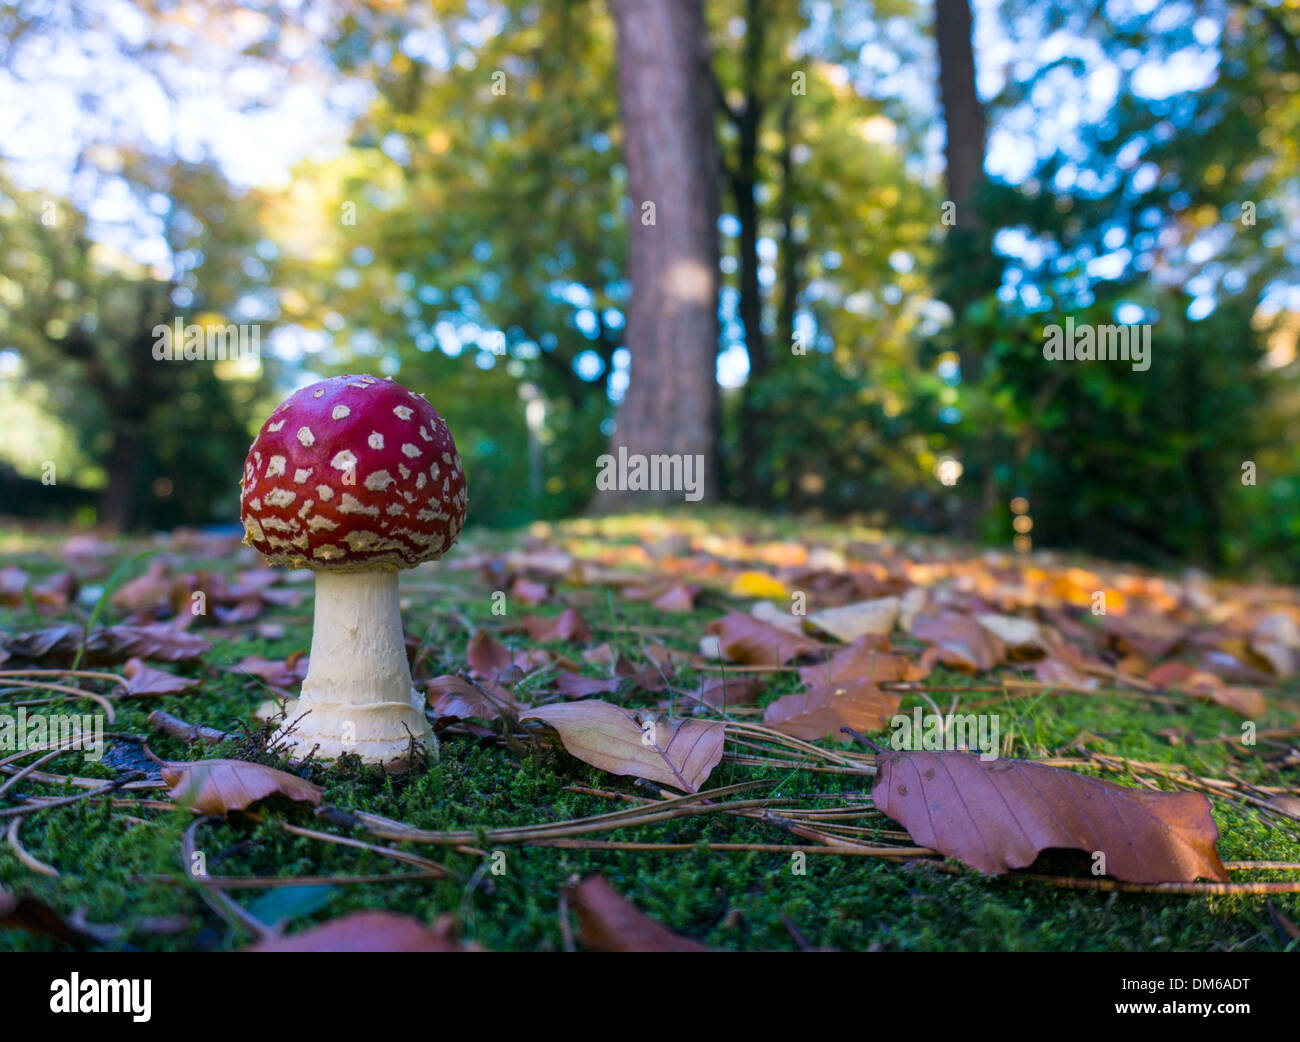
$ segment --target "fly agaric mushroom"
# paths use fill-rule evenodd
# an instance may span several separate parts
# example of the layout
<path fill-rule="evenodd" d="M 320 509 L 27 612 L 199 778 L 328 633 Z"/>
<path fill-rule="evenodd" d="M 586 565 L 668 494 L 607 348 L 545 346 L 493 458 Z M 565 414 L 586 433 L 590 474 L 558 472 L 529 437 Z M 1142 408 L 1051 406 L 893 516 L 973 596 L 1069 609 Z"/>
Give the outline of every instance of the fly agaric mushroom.
<path fill-rule="evenodd" d="M 241 514 L 246 541 L 276 565 L 311 569 L 316 572 L 314 624 L 309 666 L 298 702 L 289 711 L 295 727 L 277 735 L 287 747 L 330 760 L 347 751 L 394 771 L 407 770 L 412 739 L 425 742 L 432 731 L 424 713 L 425 698 L 414 690 L 405 650 L 398 598 L 398 571 L 440 557 L 455 541 L 466 517 L 467 497 L 462 463 L 447 425 L 424 397 L 394 382 L 366 376 L 341 376 L 317 382 L 294 393 L 273 411 L 250 448 L 241 482 Z"/>

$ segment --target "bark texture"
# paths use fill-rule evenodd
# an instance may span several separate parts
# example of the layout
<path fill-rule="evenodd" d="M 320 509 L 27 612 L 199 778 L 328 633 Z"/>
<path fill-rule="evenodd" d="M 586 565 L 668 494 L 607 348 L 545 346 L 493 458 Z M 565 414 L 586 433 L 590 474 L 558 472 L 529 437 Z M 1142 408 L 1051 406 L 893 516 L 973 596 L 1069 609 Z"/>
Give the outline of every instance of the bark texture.
<path fill-rule="evenodd" d="M 715 498 L 717 486 L 716 430 L 718 403 L 716 382 L 718 267 L 719 164 L 714 127 L 707 33 L 700 0 L 610 0 L 617 29 L 618 75 L 631 206 L 628 269 L 633 288 L 625 340 L 631 354 L 630 384 L 620 410 L 611 450 L 624 446 L 630 454 L 679 454 L 704 456 L 705 499 Z M 636 492 L 637 502 L 681 501 L 680 491 Z M 653 202 L 653 224 L 645 206 Z"/>

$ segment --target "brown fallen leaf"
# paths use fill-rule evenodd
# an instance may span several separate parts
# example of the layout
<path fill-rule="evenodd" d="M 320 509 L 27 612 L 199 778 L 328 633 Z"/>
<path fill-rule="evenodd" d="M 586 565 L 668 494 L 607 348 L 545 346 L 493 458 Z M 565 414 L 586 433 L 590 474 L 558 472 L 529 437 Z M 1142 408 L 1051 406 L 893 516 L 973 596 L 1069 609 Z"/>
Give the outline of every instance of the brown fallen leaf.
<path fill-rule="evenodd" d="M 181 677 L 146 665 L 140 658 L 131 658 L 126 663 L 123 672 L 127 680 L 127 692 L 131 695 L 159 695 L 179 693 L 192 687 L 197 683 L 193 679 Z"/>
<path fill-rule="evenodd" d="M 1152 669 L 1146 679 L 1157 686 L 1170 690 L 1202 696 L 1212 702 L 1233 710 L 1250 719 L 1261 716 L 1267 711 L 1267 702 L 1257 689 L 1226 685 L 1222 679 L 1213 673 L 1196 670 L 1183 662 L 1169 662 Z"/>
<path fill-rule="evenodd" d="M 511 651 L 493 637 L 489 632 L 481 630 L 470 639 L 467 648 L 467 659 L 473 671 L 481 676 L 494 680 L 503 672 L 510 668 L 513 658 Z"/>
<path fill-rule="evenodd" d="M 248 952 L 308 953 L 315 952 L 481 952 L 483 947 L 457 940 L 458 931 L 451 916 L 440 917 L 431 927 L 413 918 L 385 911 L 361 911 L 352 913 L 310 929 L 292 935 L 270 938 L 241 950 Z"/>
<path fill-rule="evenodd" d="M 922 680 L 928 674 L 929 670 L 909 661 L 903 656 L 890 652 L 888 642 L 876 636 L 865 635 L 848 647 L 840 649 L 824 663 L 799 668 L 800 678 L 808 688 L 850 682 L 870 682 L 876 684 Z"/>
<path fill-rule="evenodd" d="M 306 676 L 310 661 L 308 656 L 301 650 L 291 654 L 283 661 L 270 660 L 259 656 L 246 657 L 230 667 L 229 671 L 249 674 L 260 678 L 273 687 L 290 689 L 299 687 Z"/>
<path fill-rule="evenodd" d="M 83 666 L 98 666 L 119 663 L 131 657 L 171 662 L 195 661 L 212 648 L 206 639 L 163 624 L 97 627 L 87 637 Z M 10 635 L 0 632 L 0 660 L 39 661 L 55 665 L 67 664 L 76 656 L 82 645 L 83 631 L 81 626 L 65 625 Z"/>
<path fill-rule="evenodd" d="M 170 788 L 169 795 L 179 803 L 188 804 L 203 813 L 215 816 L 223 816 L 231 811 L 242 810 L 264 798 L 278 794 L 292 800 L 319 805 L 324 791 L 307 780 L 263 765 L 228 759 L 211 759 L 188 762 L 167 762 L 162 768 L 162 778 Z"/>
<path fill-rule="evenodd" d="M 716 636 L 723 655 L 732 662 L 749 665 L 784 665 L 793 659 L 820 651 L 823 645 L 812 638 L 788 632 L 771 625 L 743 612 L 733 612 L 709 624 L 708 632 Z"/>
<path fill-rule="evenodd" d="M 1222 882 L 1229 878 L 1215 847 L 1218 836 L 1207 799 L 1199 793 L 1134 789 L 1041 764 L 1012 760 L 983 761 L 966 753 L 887 750 L 877 755 L 877 775 L 871 792 L 876 808 L 904 826 L 918 845 L 931 847 L 987 874 L 1028 867 L 1044 849 L 1055 848 L 1104 853 L 1106 873 L 1121 881 L 1141 883 L 1192 882 L 1201 877 Z"/>
<path fill-rule="evenodd" d="M 524 578 L 518 578 L 510 588 L 510 597 L 520 603 L 528 605 L 534 605 L 545 602 L 550 599 L 551 593 L 549 587 L 544 584 Z"/>
<path fill-rule="evenodd" d="M 560 640 L 586 644 L 593 639 L 593 632 L 576 609 L 568 607 L 557 617 L 547 617 L 535 615 L 522 616 L 512 629 L 522 628 L 531 639 L 539 641 Z"/>
<path fill-rule="evenodd" d="M 923 667 L 937 662 L 971 672 L 988 672 L 1006 659 L 1006 645 L 998 636 L 969 617 L 953 612 L 945 612 L 936 616 L 919 616 L 912 622 L 912 636 L 933 646 L 923 653 L 921 660 Z"/>
<path fill-rule="evenodd" d="M 643 913 L 623 897 L 602 876 L 594 875 L 566 888 L 569 906 L 577 913 L 579 921 L 578 941 L 588 950 L 602 952 L 704 952 L 709 950 L 694 940 L 680 936 Z"/>
<path fill-rule="evenodd" d="M 651 602 L 651 606 L 659 610 L 669 612 L 688 612 L 693 611 L 695 598 L 699 591 L 698 587 L 684 585 L 677 583 L 670 587 Z"/>
<path fill-rule="evenodd" d="M 609 677 L 593 677 L 562 669 L 556 673 L 556 689 L 569 698 L 587 698 L 597 694 L 610 693 L 617 689 L 622 678 L 617 676 Z"/>
<path fill-rule="evenodd" d="M 644 778 L 695 793 L 721 759 L 726 728 L 722 722 L 672 718 L 642 711 L 639 715 L 602 701 L 584 701 L 535 707 L 519 715 L 521 720 L 537 719 L 555 729 L 569 754 L 610 773 Z"/>
<path fill-rule="evenodd" d="M 1203 695 L 1212 702 L 1230 709 L 1247 718 L 1257 718 L 1267 713 L 1267 703 L 1261 692 L 1254 688 L 1226 685 L 1217 675 L 1207 672 L 1196 672 L 1180 685 L 1180 689 L 1189 693 Z"/>
<path fill-rule="evenodd" d="M 1070 664 L 1054 658 L 1046 658 L 1034 663 L 1035 676 L 1038 682 L 1057 686 L 1076 691 L 1092 691 L 1098 689 L 1099 683 L 1097 678 L 1086 675 Z"/>
<path fill-rule="evenodd" d="M 1124 614 L 1109 614 L 1098 617 L 1100 625 L 1121 649 L 1135 652 L 1153 663 L 1163 658 L 1184 641 L 1187 630 L 1184 625 L 1161 615 L 1136 612 L 1129 612 Z"/>
<path fill-rule="evenodd" d="M 527 707 L 514 701 L 507 690 L 487 680 L 477 687 L 459 675 L 450 674 L 433 678 L 427 683 L 426 692 L 427 703 L 438 718 L 473 718 L 488 722 L 498 719 L 504 711 L 512 706 L 516 709 Z"/>
<path fill-rule="evenodd" d="M 902 698 L 901 694 L 884 692 L 868 681 L 857 680 L 815 686 L 805 691 L 786 695 L 767 706 L 763 720 L 765 726 L 803 740 L 814 741 L 830 735 L 842 741 L 841 728 L 848 727 L 860 732 L 873 732 L 883 729 L 898 709 Z"/>
<path fill-rule="evenodd" d="M 682 691 L 679 696 L 684 702 L 720 711 L 737 706 L 755 704 L 763 688 L 762 682 L 753 678 L 741 678 L 729 677 L 723 676 L 703 679 L 698 688 L 692 691 Z"/>

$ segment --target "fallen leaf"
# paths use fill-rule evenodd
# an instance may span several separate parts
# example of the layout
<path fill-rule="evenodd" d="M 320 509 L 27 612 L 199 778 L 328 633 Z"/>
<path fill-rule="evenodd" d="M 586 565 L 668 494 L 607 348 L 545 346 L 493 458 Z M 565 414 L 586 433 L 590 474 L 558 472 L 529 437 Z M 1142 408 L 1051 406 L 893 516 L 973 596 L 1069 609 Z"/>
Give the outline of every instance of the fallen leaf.
<path fill-rule="evenodd" d="M 900 613 L 902 601 L 897 595 L 858 602 L 813 613 L 807 619 L 820 629 L 845 643 L 850 643 L 867 634 L 886 636 L 893 631 Z"/>
<path fill-rule="evenodd" d="M 912 636 L 934 646 L 922 654 L 921 665 L 929 665 L 937 661 L 949 666 L 973 672 L 987 672 L 1005 660 L 1006 648 L 1001 639 L 972 619 L 954 612 L 946 612 L 936 616 L 920 616 L 913 621 Z"/>
<path fill-rule="evenodd" d="M 643 913 L 623 897 L 601 876 L 593 875 L 567 888 L 568 904 L 578 915 L 579 925 L 578 941 L 588 950 L 602 952 L 704 952 L 708 950 L 696 941 L 678 935 Z"/>
<path fill-rule="evenodd" d="M 678 583 L 673 585 L 651 602 L 651 606 L 659 610 L 669 612 L 689 612 L 694 610 L 694 601 L 698 591 L 698 587 L 689 587 Z"/>
<path fill-rule="evenodd" d="M 588 625 L 576 609 L 569 608 L 554 618 L 535 615 L 523 616 L 514 628 L 522 628 L 532 640 L 540 641 L 561 640 L 582 643 L 587 643 L 593 639 L 593 633 Z"/>
<path fill-rule="evenodd" d="M 787 632 L 742 612 L 733 612 L 709 624 L 708 631 L 717 637 L 723 656 L 734 662 L 750 665 L 784 665 L 792 659 L 814 653 L 822 648 L 821 643 L 811 638 Z"/>
<path fill-rule="evenodd" d="M 162 769 L 162 778 L 170 788 L 169 795 L 177 802 L 190 805 L 204 814 L 223 816 L 232 811 L 241 810 L 269 796 L 280 795 L 292 800 L 319 805 L 323 791 L 311 782 L 280 770 L 245 761 L 225 759 L 212 759 L 188 762 L 167 762 Z"/>
<path fill-rule="evenodd" d="M 763 718 L 764 725 L 780 732 L 808 741 L 820 740 L 828 735 L 843 740 L 840 729 L 845 726 L 861 732 L 880 731 L 897 711 L 901 702 L 902 695 L 880 691 L 872 682 L 859 680 L 813 687 L 806 691 L 787 695 L 768 705 Z"/>
<path fill-rule="evenodd" d="M 722 676 L 703 680 L 697 690 L 681 692 L 680 697 L 686 701 L 721 711 L 732 707 L 755 704 L 763 688 L 761 681 L 750 678 L 739 678 Z"/>
<path fill-rule="evenodd" d="M 474 672 L 486 678 L 494 680 L 512 665 L 513 656 L 509 649 L 497 641 L 486 631 L 481 630 L 470 639 L 467 648 L 467 660 Z"/>
<path fill-rule="evenodd" d="M 800 636 L 805 636 L 803 623 L 805 616 L 795 616 L 790 611 L 778 607 L 770 601 L 760 600 L 751 605 L 749 613 L 756 618 L 781 630 Z"/>
<path fill-rule="evenodd" d="M 450 916 L 443 916 L 430 927 L 413 918 L 385 911 L 358 911 L 293 935 L 269 938 L 242 950 L 248 952 L 307 953 L 314 952 L 475 952 L 484 950 L 480 946 L 459 941 L 454 922 Z"/>
<path fill-rule="evenodd" d="M 746 571 L 737 576 L 732 583 L 730 592 L 739 597 L 782 598 L 788 596 L 787 588 L 781 581 L 765 573 L 757 571 Z"/>
<path fill-rule="evenodd" d="M 1014 658 L 1038 658 L 1050 651 L 1049 641 L 1039 623 L 1033 620 L 1013 616 L 990 613 L 985 613 L 974 616 L 976 622 L 990 632 L 1003 643 Z"/>
<path fill-rule="evenodd" d="M 86 654 L 82 661 L 83 667 L 114 664 L 131 657 L 172 662 L 196 660 L 211 649 L 211 644 L 204 639 L 163 623 L 141 626 L 115 626 L 94 628 L 86 641 Z M 48 661 L 52 664 L 66 664 L 76 656 L 82 645 L 83 631 L 81 626 L 66 625 L 11 635 L 0 633 L 0 661 L 7 656 L 15 660 Z"/>
<path fill-rule="evenodd" d="M 522 705 L 514 701 L 506 690 L 488 682 L 478 687 L 458 675 L 442 675 L 427 682 L 426 693 L 427 702 L 437 718 L 473 718 L 488 722 L 498 719 L 504 709 L 512 705 L 519 709 Z"/>
<path fill-rule="evenodd" d="M 122 671 L 127 680 L 127 692 L 131 695 L 159 695 L 179 693 L 196 685 L 196 680 L 182 677 L 148 666 L 140 658 L 130 658 Z"/>
<path fill-rule="evenodd" d="M 587 763 L 614 774 L 640 777 L 695 793 L 721 759 L 726 728 L 721 722 L 680 719 L 646 713 L 639 715 L 602 701 L 584 701 L 535 707 L 520 715 L 520 720 L 538 719 L 555 729 L 568 753 Z"/>
<path fill-rule="evenodd" d="M 891 683 L 924 679 L 929 670 L 887 650 L 888 642 L 872 635 L 866 635 L 847 647 L 839 650 L 823 663 L 799 668 L 799 675 L 805 686 L 810 687 L 851 682 Z"/>
<path fill-rule="evenodd" d="M 961 752 L 888 751 L 877 755 L 877 775 L 871 792 L 876 808 L 904 826 L 918 845 L 931 847 L 987 874 L 1030 866 L 1042 850 L 1056 848 L 1105 853 L 1107 873 L 1117 879 L 1136 883 L 1191 882 L 1201 877 L 1216 881 L 1229 879 L 1215 846 L 1218 836 L 1207 799 L 1199 793 L 1134 789 L 1040 764 L 1011 760 L 984 761 Z"/>

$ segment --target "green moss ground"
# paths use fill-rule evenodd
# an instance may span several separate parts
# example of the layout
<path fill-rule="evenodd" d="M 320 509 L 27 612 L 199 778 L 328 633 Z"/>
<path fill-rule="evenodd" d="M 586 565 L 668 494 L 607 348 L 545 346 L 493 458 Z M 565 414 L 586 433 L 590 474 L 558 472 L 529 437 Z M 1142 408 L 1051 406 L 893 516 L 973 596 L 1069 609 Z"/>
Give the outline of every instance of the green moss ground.
<path fill-rule="evenodd" d="M 506 846 L 506 873 L 487 874 L 481 858 L 436 847 L 407 847 L 454 870 L 449 879 L 341 886 L 316 894 L 280 893 L 294 930 L 361 908 L 385 908 L 428 920 L 447 912 L 461 920 L 464 935 L 492 949 L 556 949 L 562 945 L 557 905 L 565 880 L 597 871 L 659 922 L 719 949 L 796 948 L 791 923 L 812 946 L 890 950 L 1282 950 L 1285 945 L 1258 896 L 1179 897 L 1062 890 L 1012 877 L 989 878 L 859 857 L 810 856 L 805 876 L 794 873 L 787 855 L 763 853 L 653 853 Z M 193 926 L 177 936 L 135 936 L 133 944 L 148 949 L 229 949 L 244 942 L 184 884 L 180 861 L 181 834 L 193 818 L 185 811 L 146 811 L 147 824 L 133 824 L 106 802 L 82 802 L 27 817 L 20 836 L 28 852 L 63 872 L 57 880 L 31 873 L 0 843 L 0 886 L 42 897 L 65 914 L 82 907 L 92 923 L 124 923 L 138 916 L 188 914 Z M 427 829 L 507 826 L 560 820 L 614 809 L 608 800 L 563 791 L 574 784 L 637 794 L 631 779 L 609 776 L 560 752 L 512 752 L 468 736 L 446 736 L 430 769 L 401 779 L 316 769 L 327 803 L 388 816 Z M 1226 742 L 1171 744 L 1156 732 L 1175 726 L 1200 739 L 1239 733 L 1240 718 L 1222 708 L 1183 699 L 1167 710 L 1127 695 L 1105 693 L 1019 698 L 998 706 L 1004 735 L 1014 725 L 1012 756 L 1072 755 L 1072 744 L 1086 731 L 1091 751 L 1188 766 L 1201 775 L 1278 784 L 1264 745 L 1249 753 Z M 188 747 L 149 730 L 147 714 L 160 707 L 188 721 L 232 728 L 267 697 L 254 680 L 222 669 L 249 654 L 280 658 L 309 646 L 309 603 L 267 612 L 261 621 L 286 621 L 289 634 L 281 640 L 242 639 L 218 643 L 202 665 L 167 668 L 202 679 L 196 693 L 121 700 L 116 730 L 146 736 L 159 757 L 181 759 L 232 754 L 232 747 Z M 274 799 L 261 806 L 261 824 L 239 815 L 198 831 L 211 874 L 282 876 L 402 873 L 403 865 L 364 851 L 293 836 L 276 827 L 281 820 L 347 835 L 346 829 L 321 823 L 309 807 Z M 435 569 L 417 572 L 408 591 L 407 629 L 429 643 L 436 674 L 464 667 L 465 632 L 457 613 L 491 626 L 490 591 L 470 575 Z M 629 627 L 656 625 L 680 632 L 665 643 L 689 649 L 727 601 L 713 598 L 688 617 L 606 598 L 602 590 L 560 590 L 577 598 L 598 638 L 636 654 Z M 1234 803 L 1213 802 L 1223 860 L 1300 860 L 1300 821 L 1288 834 Z M 719 842 L 791 843 L 791 836 L 762 822 L 712 815 L 605 834 L 602 838 L 680 843 Z M 781 795 L 867 789 L 870 779 L 785 771 L 768 773 L 723 762 L 709 785 L 768 776 L 779 779 Z M 37 576 L 61 567 L 50 544 L 14 548 L 0 564 L 20 564 Z M 1296 716 L 1295 690 L 1268 689 L 1271 711 L 1260 727 L 1291 726 Z M 0 949 L 40 950 L 58 947 L 48 939 L 0 928 Z M 13 631 L 38 624 L 26 611 L 0 610 L 0 628 Z M 1300 922 L 1300 895 L 1274 896 L 1277 911 Z M 1083 861 L 1050 854 L 1050 870 L 1087 874 Z M 795 688 L 793 676 L 773 680 L 764 702 Z M 113 777 L 111 770 L 64 759 L 83 775 Z M 928 683 L 988 684 L 939 671 Z M 231 892 L 247 906 L 269 891 Z M 185 566 L 229 567 L 229 562 L 185 562 Z M 545 614 L 561 611 L 560 604 L 529 609 Z M 1256 873 L 1252 878 L 1281 879 L 1280 873 Z M 172 884 L 142 879 L 170 875 Z M 1296 784 L 1292 767 L 1282 783 Z"/>

